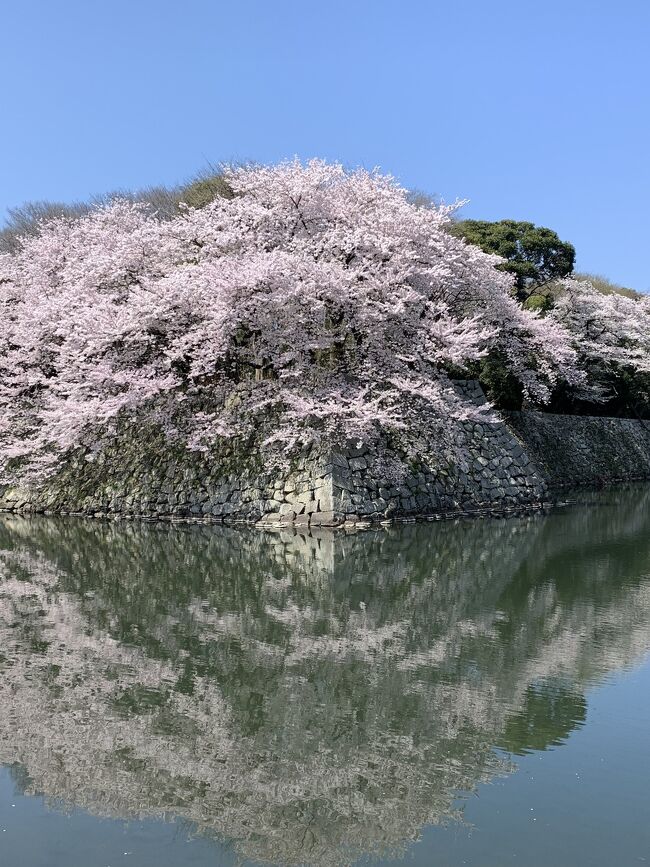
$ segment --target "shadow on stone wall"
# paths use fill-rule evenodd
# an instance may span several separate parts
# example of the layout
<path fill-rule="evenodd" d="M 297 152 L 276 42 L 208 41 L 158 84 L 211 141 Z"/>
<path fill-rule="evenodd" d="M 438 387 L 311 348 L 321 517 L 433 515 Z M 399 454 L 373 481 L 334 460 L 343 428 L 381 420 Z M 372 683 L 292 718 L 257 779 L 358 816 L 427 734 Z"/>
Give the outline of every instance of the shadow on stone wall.
<path fill-rule="evenodd" d="M 631 419 L 557 415 L 534 412 L 506 413 L 508 423 L 523 443 L 527 453 L 539 468 L 551 488 L 582 486 L 596 486 L 650 478 L 650 422 Z"/>

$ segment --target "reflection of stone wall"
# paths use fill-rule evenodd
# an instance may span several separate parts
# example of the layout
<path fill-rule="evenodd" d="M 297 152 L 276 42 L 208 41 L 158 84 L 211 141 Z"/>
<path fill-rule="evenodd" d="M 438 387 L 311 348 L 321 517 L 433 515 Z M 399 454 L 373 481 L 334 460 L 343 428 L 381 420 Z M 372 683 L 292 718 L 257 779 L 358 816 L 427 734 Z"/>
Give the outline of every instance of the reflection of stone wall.
<path fill-rule="evenodd" d="M 506 767 L 493 754 L 495 744 L 515 752 L 559 742 L 585 719 L 585 687 L 646 653 L 650 640 L 650 490 L 638 489 L 594 506 L 541 516 L 390 528 L 385 532 L 307 537 L 290 529 L 268 535 L 242 528 L 125 524 L 0 515 L 0 763 L 22 767 L 22 788 L 103 815 L 180 817 L 204 833 L 224 836 L 241 856 L 280 863 L 345 864 L 364 852 L 381 854 L 417 837 L 423 825 L 444 821 L 454 814 L 455 789 L 467 791 Z"/>
<path fill-rule="evenodd" d="M 80 453 L 71 457 L 66 467 L 40 490 L 0 490 L 0 509 L 60 513 L 182 518 L 216 522 L 242 521 L 311 527 L 384 520 L 402 516 L 512 509 L 541 502 L 549 487 L 573 486 L 650 477 L 650 424 L 631 420 L 587 418 L 527 412 L 508 414 L 507 420 L 487 422 L 457 421 L 438 426 L 422 422 L 422 429 L 400 434 L 401 439 L 369 447 L 361 444 L 334 452 L 310 452 L 282 470 L 270 467 L 263 448 L 225 443 L 209 457 L 172 447 L 156 430 L 128 427 L 91 462 Z M 457 383 L 464 400 L 478 406 L 485 398 L 476 382 Z"/>

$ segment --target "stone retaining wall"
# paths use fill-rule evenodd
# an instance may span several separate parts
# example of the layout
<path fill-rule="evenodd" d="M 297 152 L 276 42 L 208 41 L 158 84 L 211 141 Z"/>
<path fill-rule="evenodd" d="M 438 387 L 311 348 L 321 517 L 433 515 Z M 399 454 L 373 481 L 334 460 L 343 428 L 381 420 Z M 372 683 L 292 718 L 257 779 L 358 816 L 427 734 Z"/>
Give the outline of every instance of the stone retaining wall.
<path fill-rule="evenodd" d="M 127 427 L 91 462 L 82 454 L 73 455 L 65 468 L 39 490 L 0 489 L 0 509 L 13 511 L 217 522 L 240 522 L 307 527 L 346 525 L 419 516 L 517 510 L 549 500 L 549 489 L 650 477 L 650 424 L 629 420 L 588 418 L 525 412 L 513 413 L 491 423 L 466 421 L 408 432 L 409 441 L 387 440 L 372 447 L 360 444 L 326 453 L 311 450 L 281 470 L 265 464 L 264 450 L 224 443 L 221 450 L 205 457 L 171 445 L 156 431 L 137 426 Z M 486 400 L 477 382 L 456 383 L 465 400 L 480 404 Z"/>
<path fill-rule="evenodd" d="M 137 426 L 127 427 L 91 462 L 82 454 L 72 455 L 65 469 L 38 490 L 6 490 L 0 496 L 0 508 L 21 511 L 134 517 L 257 522 L 311 526 L 373 521 L 427 514 L 496 507 L 509 509 L 542 499 L 546 488 L 544 480 L 504 422 L 478 424 L 467 421 L 407 432 L 411 442 L 384 442 L 370 448 L 361 444 L 334 452 L 305 454 L 281 472 L 264 464 L 263 450 L 224 445 L 222 452 L 205 457 L 171 447 L 158 432 Z M 480 405 L 485 399 L 478 383 L 457 383 L 464 400 Z M 408 460 L 406 454 L 418 453 L 418 461 Z"/>
<path fill-rule="evenodd" d="M 523 443 L 530 458 L 537 465 L 552 488 L 595 486 L 623 481 L 650 479 L 650 421 L 615 418 L 557 415 L 538 412 L 507 413 L 507 423 Z"/>

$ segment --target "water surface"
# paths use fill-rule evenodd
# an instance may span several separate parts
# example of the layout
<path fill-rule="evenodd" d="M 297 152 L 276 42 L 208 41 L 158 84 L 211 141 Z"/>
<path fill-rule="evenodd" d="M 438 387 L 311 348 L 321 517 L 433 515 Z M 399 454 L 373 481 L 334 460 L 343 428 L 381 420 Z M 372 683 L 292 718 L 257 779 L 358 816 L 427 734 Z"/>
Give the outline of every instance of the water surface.
<path fill-rule="evenodd" d="M 25 867 L 181 867 L 259 862 L 325 865 L 368 863 L 547 867 L 643 864 L 650 854 L 650 488 L 589 495 L 589 502 L 538 516 L 403 526 L 347 536 L 305 536 L 203 526 L 151 525 L 0 515 L 0 863 Z"/>

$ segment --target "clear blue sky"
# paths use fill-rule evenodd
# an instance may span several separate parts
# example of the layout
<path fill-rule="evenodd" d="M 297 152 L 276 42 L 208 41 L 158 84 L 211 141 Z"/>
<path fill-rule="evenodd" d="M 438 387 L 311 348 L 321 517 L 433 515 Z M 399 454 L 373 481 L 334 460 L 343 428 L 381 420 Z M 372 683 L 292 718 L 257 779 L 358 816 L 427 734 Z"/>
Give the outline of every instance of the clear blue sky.
<path fill-rule="evenodd" d="M 578 267 L 643 290 L 650 290 L 650 1 L 548 0 L 443 0 L 301 0 L 3 0 L 0 35 L 2 79 L 0 158 L 0 211 L 29 199 L 72 200 L 116 188 L 183 180 L 210 161 L 250 159 L 267 162 L 297 155 L 381 167 L 407 184 L 452 199 L 470 198 L 465 215 L 484 219 L 521 218 L 552 227 L 578 248 Z"/>

